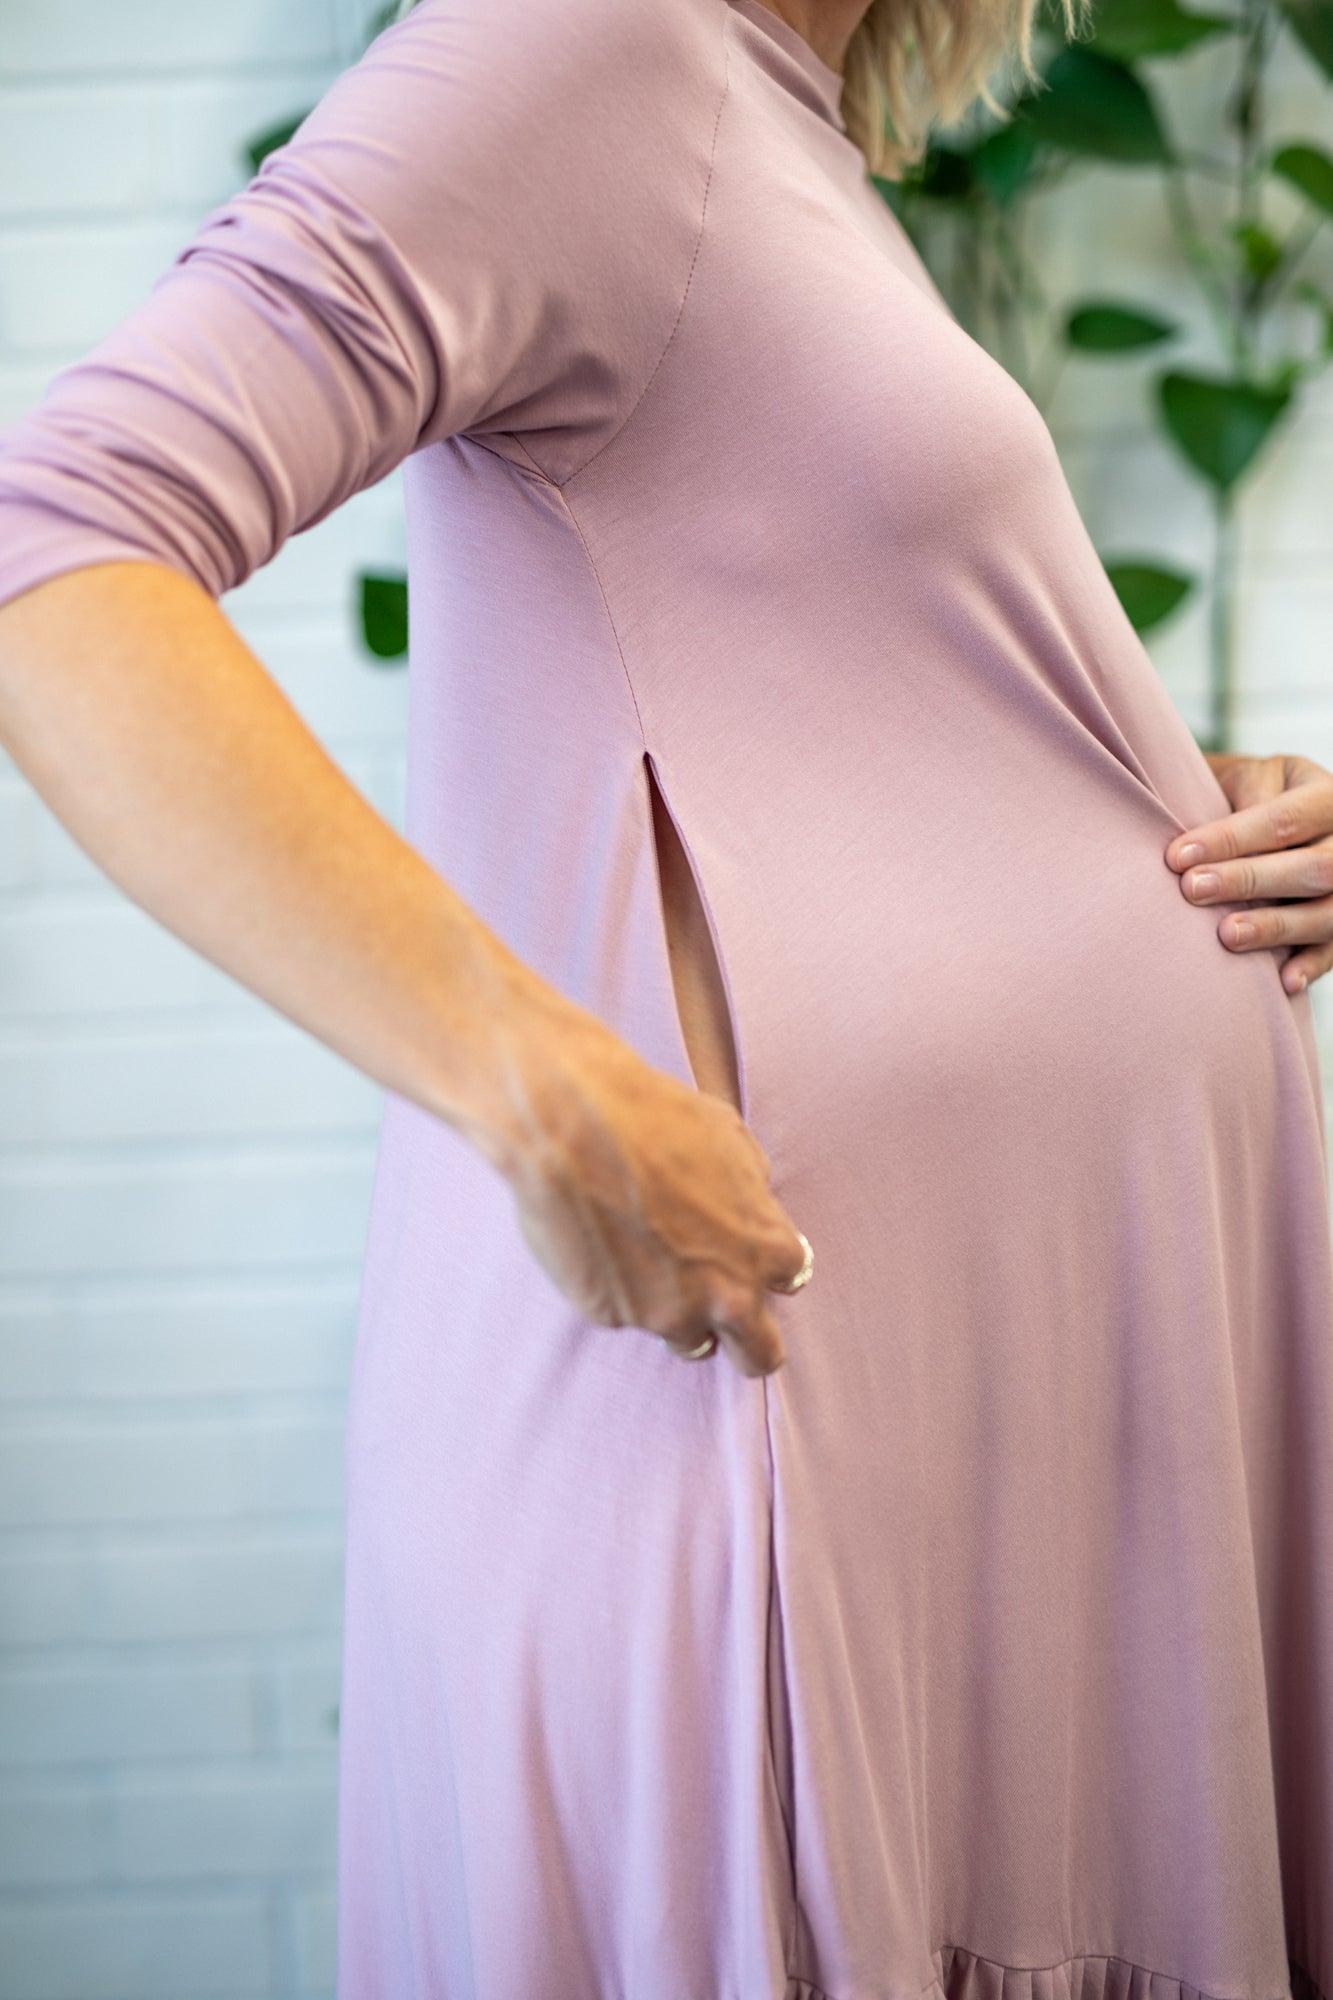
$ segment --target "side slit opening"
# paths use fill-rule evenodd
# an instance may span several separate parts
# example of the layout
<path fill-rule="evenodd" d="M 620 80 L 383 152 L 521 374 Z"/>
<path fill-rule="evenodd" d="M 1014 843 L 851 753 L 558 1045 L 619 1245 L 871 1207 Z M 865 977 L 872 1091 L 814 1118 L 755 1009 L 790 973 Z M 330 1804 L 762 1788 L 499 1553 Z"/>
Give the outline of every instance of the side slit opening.
<path fill-rule="evenodd" d="M 715 927 L 691 854 L 669 804 L 651 752 L 644 751 L 643 760 L 649 789 L 661 911 L 681 1039 L 697 1088 L 728 1100 L 745 1117 L 744 1077 L 732 1004 L 723 969 Z"/>
<path fill-rule="evenodd" d="M 717 930 L 703 880 L 667 795 L 652 752 L 644 751 L 643 761 L 650 798 L 661 913 L 676 1002 L 676 1020 L 682 1047 L 698 1087 L 727 1098 L 748 1124 L 748 1098 L 742 1042 Z M 788 1872 L 783 1948 L 788 1981 L 797 1976 L 793 1969 L 801 1937 L 802 1921 L 797 1883 L 792 1732 L 784 1617 L 777 1556 L 776 1464 L 770 1379 L 759 1381 L 758 1416 L 766 1488 L 768 1589 L 760 1696 L 764 1712 L 764 1750 Z"/>

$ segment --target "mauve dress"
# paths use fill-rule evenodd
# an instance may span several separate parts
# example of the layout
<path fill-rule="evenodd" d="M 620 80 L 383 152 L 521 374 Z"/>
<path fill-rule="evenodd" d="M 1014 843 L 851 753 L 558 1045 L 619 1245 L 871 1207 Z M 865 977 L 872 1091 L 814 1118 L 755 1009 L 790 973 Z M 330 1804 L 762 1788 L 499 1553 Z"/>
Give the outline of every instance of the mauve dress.
<path fill-rule="evenodd" d="M 789 1358 L 766 1379 L 583 1319 L 527 1249 L 505 1180 L 451 1128 L 390 1093 L 378 1156 L 349 1414 L 337 1970 L 339 2000 L 1253 2000 L 1333 1995 L 1333 1307 L 1320 1082 L 1309 997 L 1283 991 L 1280 952 L 1230 953 L 1162 858 L 1172 833 L 1230 808 L 1108 584 L 1033 402 L 954 321 L 843 128 L 839 75 L 760 0 L 429 0 L 381 33 L 245 190 L 212 211 L 142 303 L 2 436 L 0 598 L 90 561 L 155 560 L 222 594 L 342 501 L 405 460 L 411 612 L 408 836 L 514 950 L 668 1073 L 696 1081 L 670 968 L 651 783 L 684 837 L 726 992 L 747 1118 L 771 1159 L 775 1192 L 816 1251 L 811 1285 L 773 1300 Z"/>

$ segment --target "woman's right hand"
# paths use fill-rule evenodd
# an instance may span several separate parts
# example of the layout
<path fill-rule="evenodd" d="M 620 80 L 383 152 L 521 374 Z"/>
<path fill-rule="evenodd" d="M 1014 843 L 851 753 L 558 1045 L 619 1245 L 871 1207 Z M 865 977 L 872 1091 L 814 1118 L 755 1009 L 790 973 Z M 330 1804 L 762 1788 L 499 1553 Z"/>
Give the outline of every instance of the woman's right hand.
<path fill-rule="evenodd" d="M 769 1158 L 730 1102 L 695 1088 L 648 1063 L 591 1013 L 566 1004 L 540 1014 L 507 1049 L 506 1135 L 502 1166 L 513 1190 L 524 1237 L 544 1268 L 582 1313 L 599 1324 L 643 1328 L 683 1351 L 697 1346 L 711 1330 L 742 1374 L 765 1375 L 785 1359 L 780 1330 L 764 1296 L 769 1290 L 786 1291 L 803 1265 L 803 1240 L 769 1186 Z"/>
<path fill-rule="evenodd" d="M 0 609 L 0 742 L 89 857 L 160 924 L 372 1078 L 443 1119 L 482 1149 L 511 1181 L 528 1243 L 552 1277 L 588 1316 L 614 1326 L 640 1326 L 688 1349 L 713 1328 L 741 1372 L 763 1374 L 781 1365 L 783 1343 L 763 1297 L 802 1268 L 801 1241 L 769 1188 L 767 1156 L 729 1101 L 686 1085 L 643 1060 L 595 1015 L 571 1002 L 528 967 L 350 783 L 222 612 L 196 582 L 161 564 L 129 560 L 88 565 L 47 579 Z"/>

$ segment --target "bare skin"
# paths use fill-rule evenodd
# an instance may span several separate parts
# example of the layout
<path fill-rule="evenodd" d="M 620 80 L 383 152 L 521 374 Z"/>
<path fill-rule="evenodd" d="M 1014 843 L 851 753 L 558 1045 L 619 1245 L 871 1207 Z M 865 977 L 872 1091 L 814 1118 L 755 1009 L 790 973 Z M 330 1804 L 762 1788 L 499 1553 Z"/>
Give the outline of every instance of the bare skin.
<path fill-rule="evenodd" d="M 1304 755 L 1206 753 L 1210 765 L 1234 809 L 1230 815 L 1186 830 L 1167 844 L 1165 860 L 1179 875 L 1182 892 L 1197 904 L 1242 899 L 1262 905 L 1248 914 L 1228 913 L 1219 927 L 1218 936 L 1230 950 L 1291 949 L 1280 974 L 1288 992 L 1300 992 L 1333 968 L 1333 773 Z"/>
<path fill-rule="evenodd" d="M 771 1188 L 767 1155 L 736 1109 L 735 1076 L 720 989 L 699 952 L 698 910 L 678 861 L 665 863 L 663 901 L 686 1041 L 699 1090 L 648 1063 L 593 1014 L 568 1000 L 515 955 L 346 779 L 214 601 L 192 579 L 155 562 L 88 564 L 47 580 L 0 606 L 0 742 L 64 826 L 112 881 L 167 929 L 371 1077 L 443 1119 L 476 1145 L 510 1184 L 525 1240 L 563 1292 L 593 1322 L 654 1333 L 682 1352 L 715 1330 L 721 1349 L 744 1375 L 772 1373 L 786 1357 L 767 1294 L 786 1290 L 803 1265 L 803 1242 Z"/>

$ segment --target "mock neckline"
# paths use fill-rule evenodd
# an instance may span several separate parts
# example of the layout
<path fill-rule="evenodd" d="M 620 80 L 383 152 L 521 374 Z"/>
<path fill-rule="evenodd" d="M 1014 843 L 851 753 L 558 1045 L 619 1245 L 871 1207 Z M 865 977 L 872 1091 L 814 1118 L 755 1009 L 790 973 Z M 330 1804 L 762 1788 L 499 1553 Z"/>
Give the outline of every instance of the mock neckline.
<path fill-rule="evenodd" d="M 794 84 L 793 69 L 799 71 L 801 78 L 813 94 L 817 106 L 839 131 L 846 132 L 840 106 L 845 79 L 842 73 L 825 62 L 799 32 L 763 0 L 727 0 L 732 10 L 766 37 L 781 58 L 785 58 L 785 80 Z"/>

